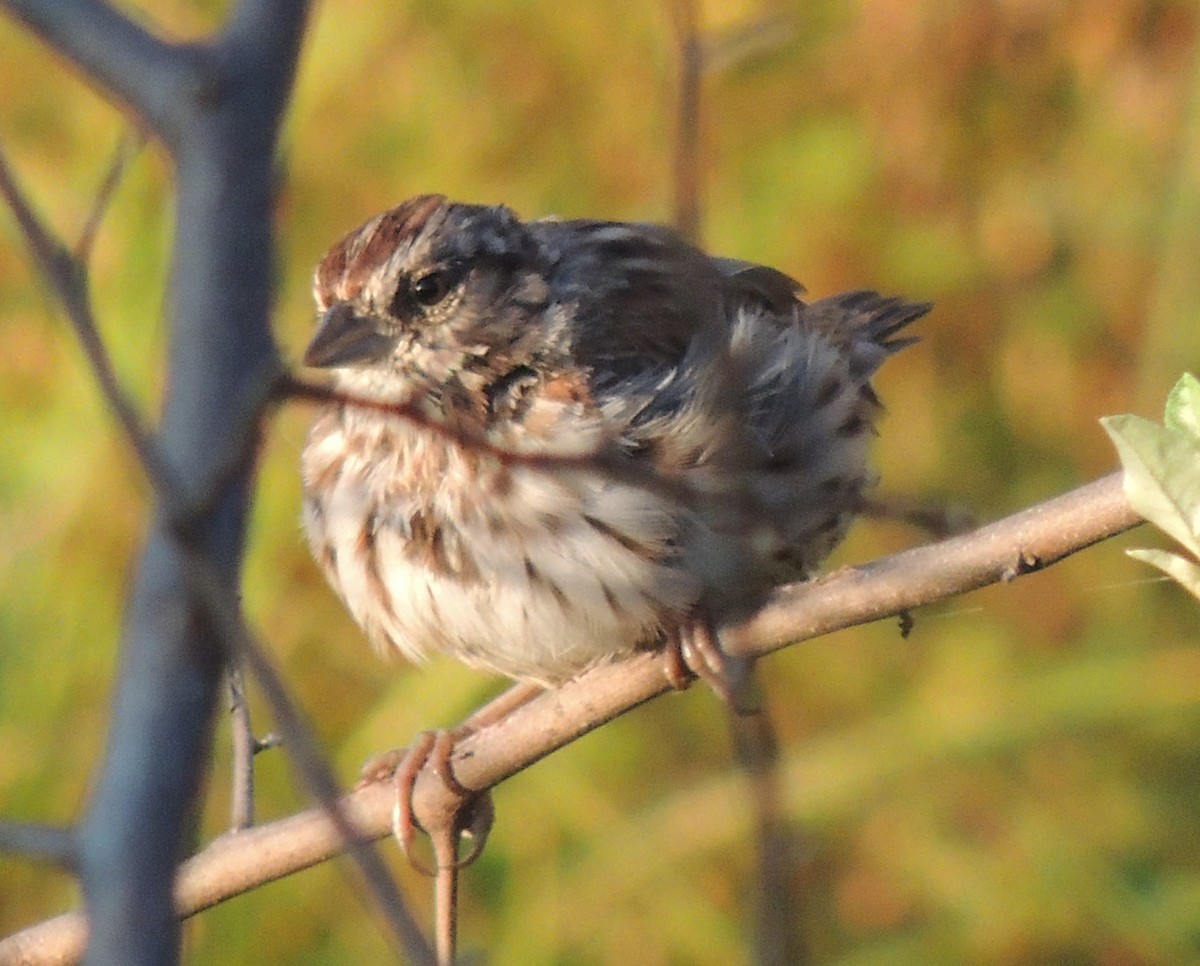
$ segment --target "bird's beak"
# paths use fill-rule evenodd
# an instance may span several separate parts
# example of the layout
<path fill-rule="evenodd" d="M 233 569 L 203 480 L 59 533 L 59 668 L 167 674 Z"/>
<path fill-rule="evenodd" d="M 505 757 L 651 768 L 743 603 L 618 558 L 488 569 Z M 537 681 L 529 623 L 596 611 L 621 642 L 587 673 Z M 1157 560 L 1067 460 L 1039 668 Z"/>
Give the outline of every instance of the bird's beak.
<path fill-rule="evenodd" d="M 355 363 L 376 361 L 386 356 L 394 347 L 394 339 L 379 331 L 378 321 L 368 315 L 358 315 L 348 303 L 340 302 L 330 307 L 323 317 L 315 335 L 306 350 L 302 361 L 307 367 L 332 368 Z"/>

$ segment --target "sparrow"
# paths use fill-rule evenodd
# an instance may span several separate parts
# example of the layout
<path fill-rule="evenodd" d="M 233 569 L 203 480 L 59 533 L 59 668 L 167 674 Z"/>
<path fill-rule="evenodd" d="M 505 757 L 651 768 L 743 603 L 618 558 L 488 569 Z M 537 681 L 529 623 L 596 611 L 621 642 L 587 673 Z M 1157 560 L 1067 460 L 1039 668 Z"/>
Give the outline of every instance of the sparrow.
<path fill-rule="evenodd" d="M 477 669 L 548 687 L 640 649 L 665 648 L 753 610 L 775 585 L 810 577 L 844 535 L 875 481 L 867 455 L 881 407 L 870 381 L 883 362 L 913 341 L 903 331 L 930 306 L 859 290 L 806 302 L 801 284 L 775 268 L 707 254 L 665 226 L 597 220 L 521 219 L 507 207 L 452 202 L 441 195 L 420 195 L 374 217 L 335 243 L 317 266 L 313 288 L 320 322 L 302 361 L 328 372 L 334 391 L 312 427 L 302 457 L 305 531 L 320 568 L 375 648 L 416 661 L 447 654 Z"/>

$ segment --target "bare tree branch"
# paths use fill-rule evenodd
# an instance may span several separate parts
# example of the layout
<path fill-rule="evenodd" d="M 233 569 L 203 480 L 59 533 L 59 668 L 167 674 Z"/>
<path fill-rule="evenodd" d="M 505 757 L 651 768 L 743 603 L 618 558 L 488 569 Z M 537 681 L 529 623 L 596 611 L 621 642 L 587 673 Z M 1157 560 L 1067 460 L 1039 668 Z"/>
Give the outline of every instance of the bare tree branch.
<path fill-rule="evenodd" d="M 338 803 L 339 790 L 308 729 L 292 705 L 280 680 L 242 622 L 236 595 L 222 586 L 221 576 L 195 543 L 195 525 L 212 507 L 225 488 L 248 465 L 250 444 L 255 440 L 267 391 L 261 392 L 257 407 L 226 414 L 234 442 L 215 464 L 210 481 L 192 502 L 186 501 L 156 441 L 146 430 L 117 380 L 93 319 L 86 284 L 85 268 L 37 219 L 0 156 L 0 193 L 11 206 L 43 272 L 74 323 L 105 396 L 130 437 L 160 501 L 162 513 L 187 560 L 189 586 L 199 594 L 226 654 L 239 654 L 250 662 L 287 737 L 287 746 L 308 788 L 343 834 L 343 846 L 353 854 L 395 935 L 416 963 L 432 962 L 432 954 L 384 865 L 364 843 L 356 839 L 354 830 L 341 816 Z M 257 749 L 247 721 L 235 720 L 235 758 L 239 759 L 240 780 L 235 781 L 234 829 L 248 824 L 252 811 L 253 756 Z M 35 843 L 16 826 L 14 845 Z M 234 707 L 245 711 L 244 695 L 235 694 Z"/>
<path fill-rule="evenodd" d="M 589 442 L 582 448 L 574 438 L 565 440 L 563 449 L 553 451 L 517 449 L 496 443 L 480 433 L 450 424 L 428 413 L 425 401 L 419 398 L 400 402 L 347 393 L 324 382 L 313 381 L 306 375 L 285 373 L 276 380 L 274 394 L 279 399 L 291 399 L 345 406 L 387 414 L 420 427 L 466 450 L 486 454 L 502 465 L 532 468 L 550 473 L 580 471 L 609 481 L 638 487 L 660 496 L 687 504 L 695 501 L 738 500 L 749 496 L 735 487 L 715 493 L 711 481 L 676 471 L 667 472 L 651 462 L 630 459 L 620 446 L 605 444 L 611 441 Z M 858 513 L 874 513 L 872 506 L 860 497 L 829 498 L 824 505 L 827 509 Z"/>
<path fill-rule="evenodd" d="M 23 193 L 4 155 L 0 152 L 0 195 L 13 213 L 40 272 L 55 291 L 74 329 L 106 401 L 116 416 L 137 457 L 152 481 L 158 481 L 159 496 L 177 505 L 181 499 L 179 486 L 156 441 L 143 423 L 142 418 L 119 382 L 93 316 L 88 290 L 86 267 L 39 219 Z M 92 211 L 102 210 L 98 202 Z"/>
<path fill-rule="evenodd" d="M 780 588 L 757 614 L 721 633 L 725 646 L 744 656 L 760 656 L 796 642 L 896 614 L 1035 571 L 1138 524 L 1141 520 L 1124 499 L 1121 474 L 1116 473 L 967 534 L 896 554 L 859 567 L 845 567 L 821 579 Z M 459 741 L 452 759 L 455 780 L 474 790 L 489 788 L 591 730 L 669 689 L 658 654 L 647 653 L 594 669 L 558 689 L 547 691 Z M 317 809 L 218 839 L 183 865 L 175 892 L 179 915 L 187 916 L 265 883 L 321 862 L 342 851 L 344 839 L 326 811 Z M 0 963 L 19 961 L 38 964 L 74 962 L 82 943 L 83 921 L 76 913 L 43 922 L 0 942 Z M 363 840 L 390 835 L 394 791 L 389 781 L 357 789 L 342 800 L 343 815 Z M 418 819 L 444 806 L 445 783 L 428 769 L 421 772 L 413 793 Z"/>
<path fill-rule="evenodd" d="M 791 17 L 771 16 L 738 24 L 719 33 L 705 32 L 700 27 L 700 13 L 696 0 L 667 0 L 667 12 L 673 33 L 676 61 L 675 122 L 672 167 L 673 211 L 672 224 L 679 233 L 695 244 L 701 244 L 703 218 L 702 203 L 703 160 L 701 156 L 703 125 L 703 89 L 706 78 L 725 71 L 754 57 L 777 50 L 793 38 L 795 31 Z"/>
<path fill-rule="evenodd" d="M 759 843 L 758 889 L 760 897 L 772 897 L 770 901 L 760 901 L 756 947 L 758 963 L 790 962 L 797 966 L 802 961 L 788 955 L 787 883 L 778 856 L 783 855 L 777 841 L 783 834 L 776 815 L 775 730 L 767 708 L 761 705 L 752 713 L 743 713 L 740 698 L 727 707 L 735 760 L 745 773 L 754 793 L 751 800 L 758 819 Z M 719 41 L 701 30 L 696 0 L 669 0 L 668 11 L 673 27 L 676 58 L 676 124 L 673 159 L 674 227 L 693 244 L 700 244 L 703 224 L 701 144 L 704 84 L 713 67 L 714 49 L 728 51 L 727 60 L 735 59 L 739 50 L 749 49 L 731 38 Z M 756 687 L 752 662 L 744 660 L 737 676 L 741 683 L 740 691 Z M 758 35 L 758 23 L 730 32 L 737 37 Z"/>
<path fill-rule="evenodd" d="M 305 0 L 240 0 L 225 32 L 211 44 L 171 45 L 158 40 L 100 0 L 3 0 L 6 7 L 98 84 L 120 98 L 170 149 L 178 177 L 170 307 L 171 327 L 167 401 L 159 440 L 163 465 L 147 467 L 174 481 L 185 501 L 201 494 L 231 453 L 247 452 L 247 440 L 231 433 L 229 414 L 260 411 L 279 363 L 269 326 L 275 144 L 308 11 Z M 190 576 L 193 547 L 184 545 L 174 523 L 178 507 L 159 507 L 139 570 L 124 627 L 121 668 L 103 764 L 77 836 L 80 873 L 90 920 L 88 962 L 130 966 L 176 962 L 179 954 L 179 927 L 172 896 L 177 864 L 186 852 L 184 837 L 208 759 L 212 724 L 228 650 Z M 247 464 L 195 524 L 189 536 L 223 585 L 235 587 L 244 541 L 250 471 Z M 76 298 L 87 297 L 79 264 L 69 262 Z"/>
<path fill-rule="evenodd" d="M 136 153 L 144 144 L 144 137 L 139 134 L 128 131 L 121 134 L 109 166 L 98 190 L 91 209 L 74 249 L 74 259 L 86 267 L 88 263 L 100 225 L 110 205 L 123 177 L 127 165 Z"/>
<path fill-rule="evenodd" d="M 680 234 L 695 244 L 700 244 L 701 224 L 700 118 L 704 62 L 703 40 L 698 23 L 698 12 L 695 0 L 670 0 L 668 7 L 674 33 L 677 59 L 676 124 L 673 173 L 674 203 L 673 225 Z"/>
<path fill-rule="evenodd" d="M 751 713 L 738 713 L 731 708 L 728 713 L 734 756 L 747 780 L 756 828 L 757 865 L 755 907 L 756 922 L 754 963 L 758 966 L 803 966 L 811 960 L 807 951 L 798 947 L 795 939 L 800 903 L 803 899 L 791 885 L 792 837 L 784 814 L 782 780 L 779 770 L 779 744 L 776 729 L 761 694 L 756 696 L 759 707 Z"/>
<path fill-rule="evenodd" d="M 1043 568 L 1085 548 L 1140 524 L 1143 519 L 1129 506 L 1122 489 L 1123 474 L 1118 471 L 1082 487 L 965 534 L 888 557 L 860 567 L 842 569 L 818 581 L 781 587 L 753 618 L 721 638 L 732 653 L 760 653 L 866 621 L 896 615 L 1000 581 L 1008 581 Z"/>
<path fill-rule="evenodd" d="M 73 831 L 68 828 L 46 824 L 9 821 L 0 821 L 0 852 L 24 855 L 32 859 L 54 863 L 64 868 L 73 869 L 75 865 L 75 847 Z"/>
<path fill-rule="evenodd" d="M 181 104 L 189 95 L 188 87 L 196 79 L 194 66 L 187 54 L 188 48 L 177 48 L 153 36 L 139 25 L 101 0 L 4 0 L 4 7 L 87 75 L 90 80 L 115 96 L 140 117 L 146 126 L 162 137 L 175 130 Z"/>
<path fill-rule="evenodd" d="M 704 52 L 704 67 L 706 73 L 718 75 L 743 65 L 757 58 L 761 58 L 777 52 L 795 39 L 797 34 L 797 25 L 794 17 L 782 14 L 769 14 L 749 21 L 736 24 L 722 31 L 711 34 L 707 39 Z"/>
<path fill-rule="evenodd" d="M 351 851 L 396 938 L 416 966 L 435 963 L 435 956 L 382 860 L 369 843 L 379 835 L 365 836 L 346 803 L 335 776 L 323 757 L 312 731 L 292 701 L 283 682 L 264 651 L 245 627 L 236 608 L 228 606 L 217 608 L 217 614 L 225 622 L 224 631 L 229 639 L 237 642 L 241 653 L 267 699 L 277 724 L 284 736 L 290 757 L 306 786 L 322 805 L 322 810 L 338 837 L 338 851 Z"/>
<path fill-rule="evenodd" d="M 244 831 L 254 825 L 254 759 L 258 749 L 245 692 L 244 678 L 236 661 L 230 664 L 227 674 L 229 697 L 232 755 L 232 768 L 230 814 L 230 832 Z"/>

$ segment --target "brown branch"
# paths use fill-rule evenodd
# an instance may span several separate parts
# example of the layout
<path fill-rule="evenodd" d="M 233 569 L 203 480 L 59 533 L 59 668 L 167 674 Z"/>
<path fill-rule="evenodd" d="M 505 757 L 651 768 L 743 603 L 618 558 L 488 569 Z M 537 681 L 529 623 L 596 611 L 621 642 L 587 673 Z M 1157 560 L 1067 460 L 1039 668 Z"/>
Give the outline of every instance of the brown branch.
<path fill-rule="evenodd" d="M 843 568 L 819 580 L 780 588 L 757 613 L 738 626 L 724 629 L 721 638 L 729 651 L 756 658 L 793 643 L 896 614 L 1036 571 L 1141 522 L 1124 497 L 1120 473 L 1116 473 L 967 534 L 886 557 L 863 566 Z M 452 760 L 455 779 L 476 791 L 492 787 L 591 730 L 669 689 L 658 654 L 646 653 L 594 669 L 558 689 L 547 691 L 458 742 Z M 316 809 L 219 839 L 183 865 L 175 891 L 179 915 L 189 916 L 221 901 L 323 861 L 342 851 L 344 838 L 325 810 Z M 72 913 L 37 925 L 0 941 L 0 962 L 71 963 L 81 948 L 84 931 L 80 914 Z M 343 816 L 364 840 L 388 836 L 395 793 L 389 781 L 363 787 L 342 798 Z M 445 791 L 443 781 L 426 769 L 415 782 L 414 801 L 418 817 L 442 807 Z"/>
<path fill-rule="evenodd" d="M 738 626 L 722 629 L 721 640 L 730 653 L 757 658 L 786 646 L 852 626 L 887 617 L 1040 569 L 1142 522 L 1123 496 L 1120 472 L 959 537 L 905 551 L 859 567 L 845 567 L 821 579 L 779 588 L 756 614 Z M 489 728 L 484 729 L 459 742 L 453 760 L 455 779 L 470 789 L 488 788 L 578 737 L 669 689 L 657 654 L 649 653 L 594 669 L 559 689 L 548 691 Z M 423 772 L 414 789 L 418 818 L 426 795 L 436 802 L 438 778 Z"/>
<path fill-rule="evenodd" d="M 245 683 L 241 668 L 237 662 L 232 662 L 226 673 L 230 700 L 229 706 L 232 750 L 231 777 L 230 832 L 244 831 L 254 825 L 254 792 L 255 786 L 254 759 L 259 747 L 254 733 L 245 691 Z"/>
<path fill-rule="evenodd" d="M 435 956 L 382 858 L 369 844 L 376 836 L 364 836 L 345 797 L 339 797 L 341 790 L 312 730 L 292 700 L 283 681 L 264 650 L 249 632 L 232 600 L 211 578 L 211 570 L 198 573 L 204 585 L 202 589 L 222 624 L 222 635 L 237 644 L 237 649 L 253 674 L 269 706 L 291 760 L 307 789 L 321 805 L 320 809 L 337 837 L 337 852 L 349 851 L 357 864 L 377 905 L 384 914 L 387 923 L 415 966 L 425 966 L 435 961 Z"/>
<path fill-rule="evenodd" d="M 477 433 L 465 430 L 426 413 L 419 399 L 402 402 L 372 398 L 343 391 L 323 382 L 316 382 L 292 372 L 278 376 L 274 391 L 275 400 L 287 399 L 346 406 L 393 416 L 429 432 L 465 450 L 485 454 L 506 467 L 516 466 L 548 472 L 584 472 L 612 482 L 634 486 L 664 498 L 686 504 L 724 499 L 733 502 L 751 496 L 734 485 L 717 491 L 702 479 L 696 480 L 677 472 L 665 472 L 653 463 L 631 459 L 616 445 L 606 445 L 604 440 L 584 450 L 569 452 L 524 451 L 497 444 Z M 857 513 L 872 513 L 871 505 L 860 498 L 829 498 L 825 505 L 828 509 Z"/>
<path fill-rule="evenodd" d="M 823 635 L 848 626 L 895 615 L 978 588 L 1039 570 L 1094 544 L 1140 524 L 1143 519 L 1129 506 L 1122 489 L 1123 474 L 1118 471 L 1077 489 L 960 536 L 892 555 L 861 567 L 844 568 L 818 581 L 781 587 L 754 617 L 722 638 L 730 652 L 763 654 L 797 640 Z"/>
<path fill-rule="evenodd" d="M 755 886 L 755 966 L 801 966 L 811 960 L 806 951 L 798 947 L 794 925 L 799 919 L 799 897 L 792 885 L 790 856 L 794 851 L 791 831 L 784 813 L 782 779 L 779 770 L 779 744 L 776 730 L 757 681 L 750 677 L 754 690 L 753 712 L 741 713 L 731 708 L 727 711 L 734 757 L 747 783 L 754 821 L 757 870 Z"/>
<path fill-rule="evenodd" d="M 700 13 L 697 0 L 668 0 L 667 11 L 673 34 L 676 61 L 675 126 L 671 175 L 673 194 L 673 227 L 693 244 L 701 244 L 703 216 L 703 164 L 702 151 L 704 86 L 706 78 L 724 72 L 757 56 L 773 52 L 791 40 L 795 32 L 791 17 L 771 16 L 736 25 L 722 32 L 703 31 L 699 25 Z"/>
<path fill-rule="evenodd" d="M 677 60 L 676 125 L 673 172 L 674 198 L 673 225 L 682 236 L 695 244 L 699 244 L 701 228 L 700 151 L 701 103 L 704 68 L 704 46 L 698 23 L 697 3 L 693 0 L 672 0 L 668 6 L 674 31 Z"/>

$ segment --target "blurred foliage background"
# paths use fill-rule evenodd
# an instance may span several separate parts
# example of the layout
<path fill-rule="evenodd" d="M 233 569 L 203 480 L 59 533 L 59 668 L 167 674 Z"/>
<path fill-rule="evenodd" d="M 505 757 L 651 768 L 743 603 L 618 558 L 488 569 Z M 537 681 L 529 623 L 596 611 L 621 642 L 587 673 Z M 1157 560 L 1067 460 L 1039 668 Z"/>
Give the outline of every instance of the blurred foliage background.
<path fill-rule="evenodd" d="M 1197 4 L 1188 0 L 709 0 L 699 10 L 710 37 L 769 21 L 771 39 L 705 78 L 702 141 L 704 237 L 715 251 L 779 265 L 819 295 L 861 285 L 937 301 L 918 345 L 887 365 L 879 385 L 889 409 L 877 450 L 886 491 L 965 505 L 987 520 L 1070 488 L 1116 466 L 1097 417 L 1127 410 L 1154 417 L 1179 372 L 1200 367 L 1200 87 Z M 1195 603 L 1120 551 L 1162 540 L 1145 529 L 1031 577 L 920 612 L 906 641 L 891 621 L 804 644 L 762 662 L 761 675 L 782 739 L 798 964 L 1138 964 L 1200 962 L 1200 657 Z M 522 213 L 669 220 L 678 61 L 663 4 L 345 0 L 317 5 L 287 130 L 279 221 L 278 338 L 294 360 L 311 330 L 308 272 L 330 242 L 377 210 L 422 190 L 511 205 Z M 484 859 L 465 875 L 462 934 L 494 964 L 740 963 L 750 958 L 754 859 L 750 803 L 716 699 L 697 687 L 634 712 L 515 778 L 497 791 L 498 824 Z M 67 822 L 80 811 L 103 743 L 125 592 L 147 514 L 147 490 L 53 301 L 36 278 L 10 217 L 0 214 L 0 811 L 5 817 Z M 246 574 L 245 601 L 348 783 L 366 757 L 461 717 L 499 685 L 448 662 L 418 670 L 379 663 L 322 582 L 301 543 L 296 462 L 311 410 L 290 406 L 268 428 Z M 68 238 L 78 235 L 124 120 L 11 21 L 0 22 L 0 139 L 37 204 Z M 159 405 L 171 199 L 168 165 L 152 146 L 131 164 L 94 253 L 94 297 L 118 371 L 148 410 Z M 383 960 L 387 946 L 336 862 L 229 902 L 189 925 L 190 962 L 355 963 Z M 0 855 L 0 934 L 72 906 L 79 897 L 69 876 Z M 198 37 L 222 21 L 224 2 L 163 0 L 126 6 L 172 37 Z M 259 814 L 265 820 L 303 807 L 279 750 L 259 759 Z M 861 561 L 924 539 L 899 525 L 860 524 L 836 560 Z M 220 729 L 201 835 L 218 834 L 227 815 L 228 740 Z M 427 882 L 393 859 L 412 901 L 428 908 Z"/>

